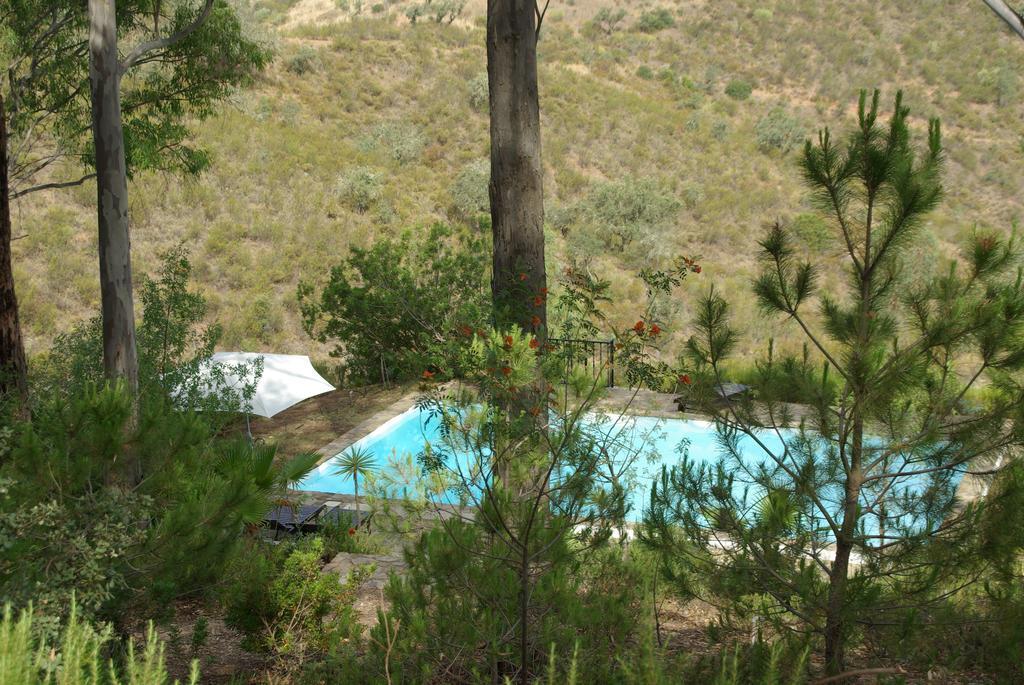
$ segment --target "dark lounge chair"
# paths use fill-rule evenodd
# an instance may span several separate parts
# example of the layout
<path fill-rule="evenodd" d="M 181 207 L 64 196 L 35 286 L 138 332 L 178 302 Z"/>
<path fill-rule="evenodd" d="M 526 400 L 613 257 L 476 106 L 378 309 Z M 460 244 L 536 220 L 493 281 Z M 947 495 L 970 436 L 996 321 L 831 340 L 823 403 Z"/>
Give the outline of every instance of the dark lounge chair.
<path fill-rule="evenodd" d="M 352 508 L 338 506 L 334 506 L 325 510 L 311 525 L 310 532 L 314 531 L 321 526 L 326 525 L 338 525 L 342 522 L 347 520 L 354 528 L 365 527 L 369 533 L 372 514 L 364 509 L 358 512 Z"/>
<path fill-rule="evenodd" d="M 288 533 L 300 532 L 320 515 L 325 508 L 324 504 L 309 504 L 296 507 L 285 505 L 277 506 L 265 515 L 264 522 L 266 526 L 275 530 L 275 540 L 281 531 Z"/>

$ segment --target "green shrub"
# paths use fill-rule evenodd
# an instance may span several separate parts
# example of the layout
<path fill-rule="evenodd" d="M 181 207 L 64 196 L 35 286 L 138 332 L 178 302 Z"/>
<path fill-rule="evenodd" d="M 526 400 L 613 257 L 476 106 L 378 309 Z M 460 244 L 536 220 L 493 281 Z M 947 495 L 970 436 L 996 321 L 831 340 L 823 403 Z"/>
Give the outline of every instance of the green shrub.
<path fill-rule="evenodd" d="M 670 11 L 664 8 L 659 8 L 642 13 L 638 19 L 636 27 L 639 31 L 646 33 L 654 33 L 675 26 L 675 21 Z"/>
<path fill-rule="evenodd" d="M 645 65 L 641 65 L 637 70 L 636 75 L 640 78 L 646 80 L 652 80 L 655 75 L 653 71 L 649 66 Z"/>
<path fill-rule="evenodd" d="M 360 166 L 349 169 L 340 177 L 337 187 L 338 196 L 347 206 L 360 213 L 365 213 L 381 200 L 383 193 L 383 175 L 367 167 Z"/>
<path fill-rule="evenodd" d="M 470 218 L 482 213 L 488 212 L 490 207 L 489 191 L 490 171 L 490 161 L 485 159 L 472 162 L 462 169 L 457 176 L 452 186 L 451 193 L 454 207 L 461 217 Z"/>
<path fill-rule="evenodd" d="M 376 3 L 370 7 L 373 14 L 383 14 L 386 10 L 386 5 L 382 3 Z"/>
<path fill-rule="evenodd" d="M 487 112 L 489 105 L 489 84 L 487 72 L 483 72 L 472 78 L 468 83 L 469 95 L 469 103 L 472 108 L 479 112 Z"/>
<path fill-rule="evenodd" d="M 751 83 L 742 79 L 733 79 L 725 86 L 725 94 L 730 97 L 736 100 L 745 100 L 750 97 L 753 88 Z"/>
<path fill-rule="evenodd" d="M 317 71 L 321 65 L 320 59 L 315 49 L 308 46 L 303 46 L 293 55 L 286 60 L 285 65 L 287 71 L 301 76 L 311 72 Z"/>
<path fill-rule="evenodd" d="M 606 35 L 610 35 L 619 29 L 626 15 L 625 9 L 613 9 L 609 7 L 601 7 L 594 16 L 589 25 Z"/>
<path fill-rule="evenodd" d="M 485 241 L 467 230 L 457 230 L 437 224 L 427 232 L 416 237 L 409 230 L 396 239 L 382 239 L 368 249 L 353 248 L 352 254 L 331 270 L 328 282 L 318 296 L 307 282 L 300 285 L 298 294 L 305 330 L 318 341 L 335 345 L 332 355 L 345 361 L 346 380 L 354 384 L 420 377 L 427 368 L 441 368 L 446 376 L 458 374 L 460 370 L 443 362 L 450 337 L 460 337 L 463 329 L 473 330 L 487 322 L 490 310 L 487 271 L 490 260 Z"/>
<path fill-rule="evenodd" d="M 758 148 L 764 152 L 775 150 L 785 154 L 803 141 L 805 134 L 804 126 L 782 107 L 775 107 L 755 124 L 755 135 Z"/>
<path fill-rule="evenodd" d="M 596 183 L 589 192 L 582 206 L 586 219 L 598 236 L 610 247 L 624 248 L 640 237 L 652 235 L 677 213 L 680 203 L 674 198 L 664 193 L 653 180 L 627 177 L 619 181 Z"/>
<path fill-rule="evenodd" d="M 308 537 L 278 547 L 255 543 L 236 557 L 221 591 L 220 598 L 225 610 L 225 622 L 246 634 L 246 643 L 250 648 L 273 653 L 280 657 L 292 657 L 300 661 L 336 647 L 340 641 L 358 634 L 359 629 L 352 610 L 356 590 L 365 578 L 367 570 L 357 570 L 343 586 L 339 575 L 321 572 L 325 550 L 324 541 L 319 537 Z"/>
<path fill-rule="evenodd" d="M 375 126 L 360 142 L 361 147 L 368 150 L 383 147 L 391 158 L 400 164 L 405 164 L 418 160 L 426 143 L 425 137 L 420 128 L 410 123 L 398 121 L 383 122 Z"/>
<path fill-rule="evenodd" d="M 831 229 L 824 219 L 818 213 L 802 213 L 795 216 L 789 224 L 788 228 L 796 239 L 798 244 L 804 245 L 812 251 L 819 252 L 828 247 L 833 237 Z"/>
<path fill-rule="evenodd" d="M 764 23 L 770 22 L 774 16 L 773 11 L 769 8 L 760 7 L 754 10 L 752 16 L 756 21 Z"/>

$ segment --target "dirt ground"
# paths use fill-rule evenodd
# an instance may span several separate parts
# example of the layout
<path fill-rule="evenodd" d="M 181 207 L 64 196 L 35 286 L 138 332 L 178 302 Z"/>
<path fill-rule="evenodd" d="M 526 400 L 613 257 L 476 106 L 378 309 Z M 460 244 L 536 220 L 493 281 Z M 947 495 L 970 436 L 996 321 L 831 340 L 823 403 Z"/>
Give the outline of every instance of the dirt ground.
<path fill-rule="evenodd" d="M 252 421 L 251 427 L 254 438 L 276 442 L 282 456 L 291 456 L 305 452 L 314 451 L 332 441 L 375 413 L 389 406 L 400 399 L 413 388 L 408 385 L 395 385 L 388 387 L 376 385 L 361 388 L 336 390 L 304 401 L 270 419 L 257 418 Z"/>

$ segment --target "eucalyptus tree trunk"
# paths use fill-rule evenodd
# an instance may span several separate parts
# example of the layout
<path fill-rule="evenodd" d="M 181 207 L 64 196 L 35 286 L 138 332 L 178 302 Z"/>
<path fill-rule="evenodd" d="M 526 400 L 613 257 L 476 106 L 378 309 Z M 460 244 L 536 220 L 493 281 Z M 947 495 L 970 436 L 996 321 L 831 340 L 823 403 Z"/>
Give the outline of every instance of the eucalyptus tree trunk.
<path fill-rule="evenodd" d="M 1022 39 L 1024 39 L 1024 14 L 1013 9 L 1008 3 L 1003 0 L 983 0 L 986 4 L 997 16 L 1005 22 L 1008 27 Z"/>
<path fill-rule="evenodd" d="M 16 391 L 23 411 L 27 408 L 27 366 L 20 324 L 13 272 L 11 249 L 12 233 L 10 202 L 8 141 L 4 101 L 0 95 L 0 396 L 6 396 L 12 391 Z"/>
<path fill-rule="evenodd" d="M 544 219 L 539 99 L 536 52 L 539 23 L 543 16 L 535 0 L 487 0 L 487 60 L 490 114 L 491 172 L 489 189 L 493 240 L 492 291 L 495 324 L 500 330 L 516 325 L 534 334 L 542 345 L 546 342 L 547 311 L 546 306 L 547 288 L 543 223 Z M 521 541 L 516 571 L 519 578 L 519 670 L 516 680 L 525 685 L 530 679 L 530 621 L 531 585 L 530 536 L 528 528 Z M 522 412 L 541 406 L 544 399 L 538 389 L 523 388 L 507 409 L 511 413 Z M 497 477 L 508 486 L 508 464 L 496 464 Z M 543 387 L 539 364 L 537 388 Z M 531 497 L 531 492 L 519 492 L 520 496 Z"/>
<path fill-rule="evenodd" d="M 491 159 L 490 197 L 493 241 L 492 293 L 495 309 L 495 320 L 500 329 L 516 323 L 527 331 L 534 330 L 543 342 L 546 326 L 546 279 L 543 226 L 544 222 L 539 101 L 537 74 L 537 8 L 534 0 L 487 0 L 487 56 L 489 84 Z"/>
<path fill-rule="evenodd" d="M 115 0 L 88 0 L 90 27 L 89 39 L 92 122 L 96 161 L 98 224 L 104 371 L 110 380 L 123 378 L 133 393 L 138 389 L 138 369 L 130 256 L 127 178 L 120 98 L 121 65 L 118 58 Z"/>

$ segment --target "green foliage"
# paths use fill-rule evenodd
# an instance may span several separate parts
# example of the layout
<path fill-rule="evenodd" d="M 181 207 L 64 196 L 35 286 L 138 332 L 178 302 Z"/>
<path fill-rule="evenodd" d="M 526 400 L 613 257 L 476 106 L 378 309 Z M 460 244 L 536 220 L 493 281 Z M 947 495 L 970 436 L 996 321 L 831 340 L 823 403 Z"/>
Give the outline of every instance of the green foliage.
<path fill-rule="evenodd" d="M 544 347 L 534 334 L 516 329 L 476 333 L 461 357 L 466 378 L 420 399 L 420 410 L 439 425 L 439 439 L 425 446 L 406 482 L 396 475 L 374 481 L 381 500 L 401 490 L 403 511 L 440 513 L 459 503 L 464 513 L 418 536 L 406 553 L 408 574 L 390 579 L 386 592 L 391 607 L 370 635 L 380 671 L 384 668 L 416 682 L 444 679 L 462 682 L 516 677 L 520 683 L 543 673 L 552 643 L 560 653 L 577 649 L 586 682 L 613 682 L 621 669 L 619 649 L 640 624 L 644 568 L 624 560 L 623 549 L 610 541 L 613 530 L 621 530 L 626 510 L 627 476 L 635 455 L 612 460 L 622 447 L 623 431 L 594 409 L 593 401 L 600 394 L 604 369 L 580 371 L 575 393 L 564 386 L 565 373 L 575 362 L 572 348 Z M 671 371 L 653 357 L 660 331 L 652 321 L 658 297 L 668 297 L 691 270 L 692 259 L 667 272 L 647 271 L 641 277 L 652 298 L 646 324 L 616 333 L 623 376 L 635 385 L 655 385 Z M 607 322 L 602 311 L 606 286 L 572 275 L 558 301 L 558 333 L 573 337 Z"/>
<path fill-rule="evenodd" d="M 256 543 L 238 554 L 229 570 L 220 593 L 226 622 L 246 634 L 246 643 L 250 648 L 273 653 L 279 657 L 301 662 L 338 647 L 342 641 L 357 636 L 359 629 L 352 610 L 356 590 L 365 579 L 368 570 L 359 569 L 343 584 L 337 574 L 323 573 L 321 568 L 326 549 L 321 537 L 308 537 L 295 543 L 276 547 Z"/>
<path fill-rule="evenodd" d="M 308 46 L 303 46 L 294 54 L 288 57 L 285 63 L 286 70 L 300 76 L 317 71 L 321 66 L 321 64 L 316 50 Z"/>
<path fill-rule="evenodd" d="M 752 92 L 753 88 L 752 84 L 748 81 L 741 79 L 733 79 L 725 86 L 725 94 L 731 98 L 737 100 L 745 100 L 749 98 Z"/>
<path fill-rule="evenodd" d="M 665 8 L 659 8 L 641 13 L 636 23 L 637 30 L 646 33 L 653 33 L 667 29 L 675 26 L 675 21 L 670 11 Z"/>
<path fill-rule="evenodd" d="M 367 477 L 372 475 L 377 468 L 376 461 L 371 451 L 364 448 L 354 446 L 346 450 L 338 456 L 335 474 L 353 480 L 357 515 L 359 515 L 359 480 L 361 476 L 364 480 L 364 484 Z"/>
<path fill-rule="evenodd" d="M 817 213 L 801 213 L 792 218 L 787 228 L 799 245 L 805 246 L 813 252 L 820 252 L 831 244 L 833 237 L 832 227 Z"/>
<path fill-rule="evenodd" d="M 626 12 L 623 8 L 613 9 L 610 7 L 601 7 L 595 14 L 589 25 L 606 35 L 610 35 L 618 30 L 626 16 Z"/>
<path fill-rule="evenodd" d="M 0 470 L 5 485 L 0 506 L 0 586 L 6 599 L 22 607 L 33 601 L 47 608 L 47 615 L 56 618 L 66 614 L 73 591 L 86 617 L 115 618 L 128 602 L 161 602 L 216 579 L 246 526 L 260 521 L 275 497 L 311 469 L 317 457 L 308 455 L 275 464 L 275 449 L 215 440 L 211 426 L 194 413 L 176 411 L 161 403 L 144 402 L 138 424 L 131 428 L 131 401 L 118 388 L 100 388 L 36 405 L 31 424 L 17 425 L 10 450 Z"/>
<path fill-rule="evenodd" d="M 179 408 L 191 407 L 206 412 L 233 411 L 248 404 L 262 369 L 259 363 L 209 369 L 207 362 L 221 338 L 221 327 L 215 323 L 207 323 L 207 302 L 203 296 L 189 289 L 192 267 L 184 246 L 176 246 L 161 255 L 159 270 L 154 278 L 143 276 L 140 283 L 142 314 L 137 330 L 140 382 L 140 403 L 164 405 L 172 401 Z M 56 397 L 69 398 L 91 387 L 103 385 L 101 320 L 97 317 L 69 332 L 58 336 L 51 351 L 33 369 L 34 396 L 45 402 Z M 227 417 L 211 414 L 211 419 L 215 424 Z M 152 411 L 166 411 L 167 407 L 155 406 Z"/>
<path fill-rule="evenodd" d="M 763 152 L 778 151 L 784 154 L 800 144 L 804 138 L 804 130 L 802 124 L 782 107 L 775 107 L 756 122 L 755 135 L 758 148 Z"/>
<path fill-rule="evenodd" d="M 805 147 L 801 167 L 816 207 L 839 224 L 830 243 L 846 255 L 847 288 L 819 289 L 820 268 L 797 253 L 789 232 L 776 223 L 760 242 L 763 270 L 753 287 L 760 309 L 798 325 L 807 341 L 802 356 L 776 358 L 772 346 L 757 368 L 758 403 L 749 398 L 717 406 L 709 392 L 723 377 L 723 364 L 739 340 L 728 323 L 728 304 L 714 291 L 702 300 L 688 351 L 698 372 L 693 392 L 717 421 L 722 456 L 716 464 L 698 464 L 686 459 L 652 486 L 652 505 L 645 518 L 645 538 L 655 549 L 687 559 L 692 568 L 679 580 L 689 592 L 696 586 L 726 601 L 738 617 L 760 615 L 822 634 L 830 672 L 843 670 L 845 644 L 854 637 L 854 627 L 927 623 L 927 608 L 944 599 L 947 588 L 975 584 L 998 548 L 1003 563 L 1020 552 L 1019 532 L 999 541 L 984 533 L 986 511 L 995 501 L 974 501 L 959 509 L 957 482 L 968 465 L 1005 464 L 1005 448 L 1022 444 L 1020 375 L 1024 372 L 1024 288 L 1017 274 L 1018 246 L 988 233 L 974 235 L 959 259 L 912 287 L 897 278 L 929 212 L 940 203 L 942 153 L 938 121 L 930 122 L 924 146 L 914 148 L 900 94 L 887 124 L 879 121 L 877 91 L 870 101 L 862 93 L 855 131 L 839 146 L 827 129 Z M 963 421 L 959 402 L 982 377 L 998 391 Z M 783 403 L 792 396 L 794 387 L 808 406 L 800 418 Z M 712 543 L 724 534 L 733 544 L 724 550 Z M 1006 499 L 1015 502 L 1018 481 L 1012 479 Z M 845 564 L 854 553 L 860 556 L 855 573 Z"/>
<path fill-rule="evenodd" d="M 653 180 L 626 177 L 619 181 L 598 183 L 592 187 L 580 209 L 581 220 L 589 223 L 594 233 L 602 239 L 606 247 L 623 250 L 636 240 L 643 239 L 645 244 L 657 240 L 658 235 L 681 208 L 679 201 L 664 192 Z"/>
<path fill-rule="evenodd" d="M 10 427 L 0 468 L 0 584 L 5 599 L 22 608 L 34 600 L 53 621 L 67 615 L 72 592 L 87 617 L 115 618 L 126 604 L 154 602 L 166 609 L 165 599 L 195 590 L 217 577 L 245 526 L 261 520 L 274 497 L 300 478 L 317 462 L 313 455 L 278 461 L 273 447 L 253 447 L 216 438 L 227 416 L 216 412 L 248 401 L 253 385 L 233 389 L 224 371 L 207 378 L 201 372 L 217 339 L 218 327 L 205 325 L 206 300 L 187 289 L 191 266 L 180 248 L 167 253 L 158 278 L 142 280 L 143 313 L 138 330 L 140 365 L 139 417 L 132 422 L 132 398 L 122 389 L 101 382 L 98 322 L 65 336 L 33 378 L 33 419 Z"/>
<path fill-rule="evenodd" d="M 463 330 L 473 331 L 487 320 L 489 308 L 486 273 L 489 260 L 484 240 L 467 231 L 436 225 L 418 239 L 408 231 L 396 240 L 384 238 L 368 249 L 354 249 L 350 256 L 331 270 L 329 282 L 315 299 L 313 286 L 307 284 L 300 287 L 299 298 L 307 332 L 320 342 L 336 344 L 331 355 L 344 360 L 346 381 L 356 384 L 376 379 L 384 381 L 419 377 L 429 368 L 447 375 L 457 375 L 460 369 L 444 366 L 446 341 L 465 336 Z"/>
<path fill-rule="evenodd" d="M 215 113 L 216 105 L 270 62 L 270 51 L 246 35 L 233 5 L 218 1 L 206 21 L 187 38 L 144 57 L 138 66 L 128 70 L 121 82 L 123 124 L 128 172 L 133 173 L 146 169 L 177 170 L 196 174 L 208 166 L 209 154 L 192 143 L 192 131 L 186 122 L 203 120 Z M 84 57 L 88 35 L 87 7 L 70 4 L 57 7 L 47 1 L 12 2 L 0 3 L 0 16 L 5 16 L 5 52 L 14 66 L 5 96 L 13 135 L 29 137 L 34 144 L 50 135 L 64 156 L 70 156 L 88 169 L 93 163 L 88 62 Z M 154 33 L 154 21 L 169 35 L 191 23 L 200 10 L 196 3 L 172 3 L 154 8 L 146 2 L 119 3 L 117 17 L 119 37 L 129 39 L 128 45 Z M 42 167 L 35 164 L 14 166 L 32 176 Z"/>
<path fill-rule="evenodd" d="M 164 665 L 164 647 L 150 623 L 143 650 L 137 654 L 133 642 L 129 641 L 125 660 L 119 664 L 104 659 L 105 650 L 113 642 L 111 629 L 106 626 L 97 628 L 84 621 L 75 607 L 71 607 L 66 625 L 49 639 L 42 637 L 37 625 L 40 616 L 29 608 L 19 611 L 16 618 L 9 604 L 4 607 L 3 619 L 0 623 L 0 682 L 21 685 L 119 685 L 167 685 L 171 682 Z M 189 684 L 194 685 L 199 682 L 198 664 L 193 662 Z"/>
<path fill-rule="evenodd" d="M 391 159 L 401 165 L 405 165 L 418 160 L 426 143 L 425 136 L 419 127 L 410 123 L 401 121 L 377 123 L 359 143 L 365 150 L 383 149 Z"/>
<path fill-rule="evenodd" d="M 456 177 L 451 189 L 453 204 L 459 216 L 468 219 L 474 218 L 489 211 L 490 207 L 489 191 L 490 173 L 490 160 L 482 159 L 470 163 L 462 169 Z"/>
<path fill-rule="evenodd" d="M 489 84 L 488 77 L 486 72 L 481 72 L 472 78 L 468 83 L 469 97 L 468 101 L 471 108 L 478 112 L 487 112 L 489 105 Z"/>
<path fill-rule="evenodd" d="M 365 213 L 382 200 L 384 182 L 383 175 L 367 167 L 359 166 L 347 170 L 340 178 L 338 184 L 338 194 L 340 199 L 354 210 L 360 213 Z"/>

